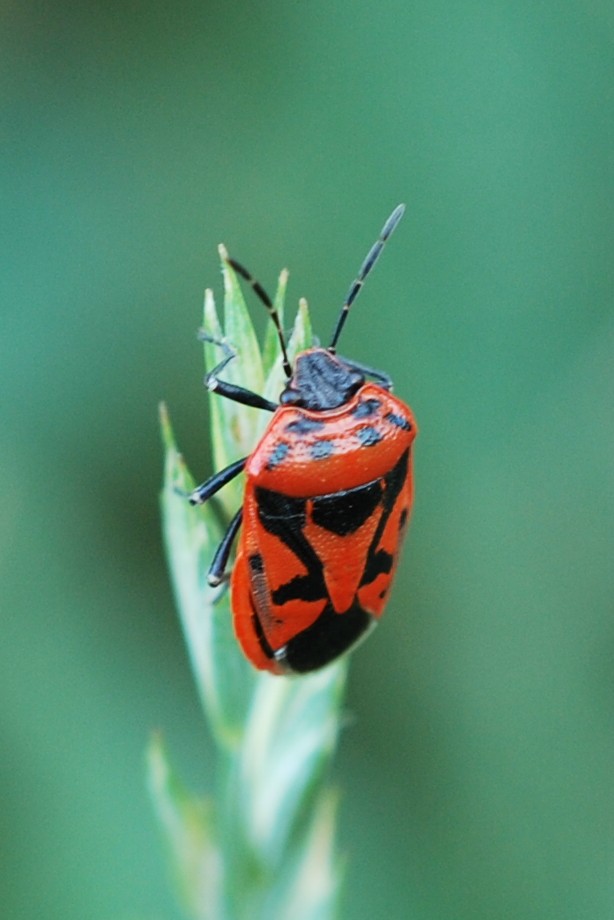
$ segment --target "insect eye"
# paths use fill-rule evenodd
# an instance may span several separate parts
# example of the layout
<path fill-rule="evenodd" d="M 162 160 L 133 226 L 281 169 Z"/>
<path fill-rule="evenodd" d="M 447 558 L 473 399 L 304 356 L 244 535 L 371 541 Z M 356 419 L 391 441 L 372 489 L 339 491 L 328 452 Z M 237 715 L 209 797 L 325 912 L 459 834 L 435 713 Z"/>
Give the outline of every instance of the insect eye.
<path fill-rule="evenodd" d="M 296 405 L 300 400 L 300 394 L 298 390 L 288 384 L 281 393 L 279 400 L 280 404 L 285 406 Z"/>

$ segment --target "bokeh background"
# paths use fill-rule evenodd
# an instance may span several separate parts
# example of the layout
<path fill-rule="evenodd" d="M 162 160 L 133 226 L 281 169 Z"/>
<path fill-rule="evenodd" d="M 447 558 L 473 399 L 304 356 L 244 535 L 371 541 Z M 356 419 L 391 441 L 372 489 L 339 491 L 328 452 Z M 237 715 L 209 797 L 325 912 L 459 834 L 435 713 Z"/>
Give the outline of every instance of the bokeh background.
<path fill-rule="evenodd" d="M 290 305 L 306 295 L 323 338 L 366 250 L 392 207 L 403 199 L 408 213 L 357 305 L 344 334 L 343 353 L 389 371 L 420 420 L 415 517 L 386 622 L 353 658 L 346 727 L 334 775 L 342 791 L 340 846 L 349 854 L 344 917 L 444 920 L 610 920 L 614 915 L 613 284 L 614 12 L 605 0 L 352 2 L 26 3 L 0 5 L 2 128 L 1 416 L 0 901 L 6 920 L 178 918 L 143 781 L 143 749 L 153 728 L 163 728 L 178 766 L 198 789 L 210 785 L 208 742 L 198 709 L 162 557 L 156 499 L 162 474 L 156 403 L 168 400 L 182 447 L 198 476 L 210 469 L 200 349 L 195 340 L 204 285 L 222 288 L 215 245 L 222 239 L 271 289 L 282 266 L 291 268 Z"/>

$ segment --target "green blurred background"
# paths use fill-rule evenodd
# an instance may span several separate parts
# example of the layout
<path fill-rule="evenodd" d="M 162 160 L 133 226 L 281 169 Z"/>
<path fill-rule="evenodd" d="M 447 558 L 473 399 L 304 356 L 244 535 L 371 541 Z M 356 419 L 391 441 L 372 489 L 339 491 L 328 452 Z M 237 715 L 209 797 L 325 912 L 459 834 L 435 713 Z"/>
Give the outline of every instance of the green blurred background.
<path fill-rule="evenodd" d="M 606 2 L 315 2 L 301 3 L 3 3 L 0 58 L 3 116 L 0 398 L 2 404 L 0 558 L 2 569 L 0 899 L 3 918 L 97 919 L 178 918 L 143 783 L 143 751 L 151 728 L 162 727 L 179 767 L 197 788 L 208 788 L 208 749 L 161 553 L 157 501 L 161 472 L 156 403 L 168 399 L 181 444 L 198 476 L 209 471 L 201 356 L 195 337 L 204 285 L 222 288 L 215 245 L 222 239 L 271 289 L 282 266 L 291 268 L 290 303 L 306 295 L 323 338 L 363 256 L 392 207 L 402 199 L 409 209 L 344 332 L 343 353 L 388 370 L 420 419 L 415 517 L 393 600 L 384 624 L 353 659 L 346 728 L 335 772 L 343 797 L 339 841 L 348 854 L 345 918 L 596 920 L 614 917 L 613 316 L 612 312 L 614 11 Z"/>

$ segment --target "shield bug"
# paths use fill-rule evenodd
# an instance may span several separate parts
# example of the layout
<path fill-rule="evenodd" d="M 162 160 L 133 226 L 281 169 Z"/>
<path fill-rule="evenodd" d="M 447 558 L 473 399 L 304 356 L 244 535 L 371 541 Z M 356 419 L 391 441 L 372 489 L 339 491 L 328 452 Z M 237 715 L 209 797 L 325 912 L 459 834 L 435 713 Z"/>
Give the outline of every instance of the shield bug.
<path fill-rule="evenodd" d="M 229 583 L 235 633 L 245 655 L 256 667 L 277 674 L 307 673 L 331 662 L 362 639 L 383 614 L 413 499 L 412 446 L 417 430 L 413 414 L 406 404 L 393 395 L 390 375 L 337 355 L 337 342 L 355 298 L 403 214 L 405 206 L 399 205 L 391 214 L 364 261 L 340 311 L 329 346 L 305 349 L 291 364 L 277 311 L 267 293 L 242 265 L 228 257 L 228 264 L 250 284 L 268 311 L 277 332 L 287 381 L 277 403 L 222 379 L 223 370 L 236 355 L 227 343 L 219 341 L 224 357 L 206 376 L 207 387 L 221 396 L 274 414 L 254 451 L 211 477 L 188 496 L 192 504 L 202 504 L 244 469 L 245 473 L 244 503 L 230 523 L 211 564 L 208 583 L 218 585 L 222 580 L 237 534 L 239 544 Z"/>

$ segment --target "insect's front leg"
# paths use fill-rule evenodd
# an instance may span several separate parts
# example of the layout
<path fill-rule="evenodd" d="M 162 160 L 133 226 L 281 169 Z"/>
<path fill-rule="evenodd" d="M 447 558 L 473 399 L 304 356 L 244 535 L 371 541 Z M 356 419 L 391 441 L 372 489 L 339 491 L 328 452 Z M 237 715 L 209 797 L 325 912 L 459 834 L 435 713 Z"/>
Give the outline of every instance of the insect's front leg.
<path fill-rule="evenodd" d="M 199 339 L 216 345 L 222 349 L 224 357 L 214 368 L 205 375 L 204 383 L 208 390 L 231 400 L 247 406 L 273 412 L 277 410 L 277 404 L 252 391 L 221 379 L 220 375 L 232 359 L 236 357 L 236 353 L 227 342 L 214 338 L 204 331 L 199 330 Z"/>

